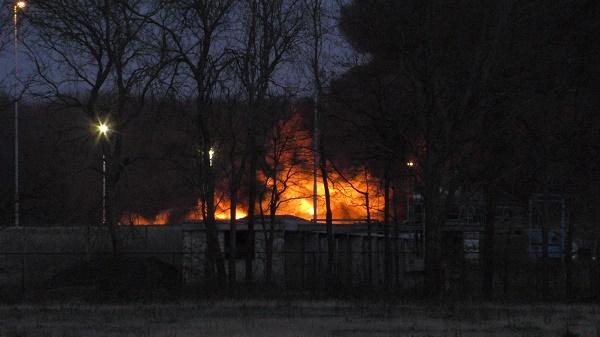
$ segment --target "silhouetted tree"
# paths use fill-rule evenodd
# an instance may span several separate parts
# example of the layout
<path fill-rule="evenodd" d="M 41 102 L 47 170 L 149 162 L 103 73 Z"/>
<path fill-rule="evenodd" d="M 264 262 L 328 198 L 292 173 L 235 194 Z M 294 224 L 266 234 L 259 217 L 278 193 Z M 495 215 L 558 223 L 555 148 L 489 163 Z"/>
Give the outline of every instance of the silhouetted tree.
<path fill-rule="evenodd" d="M 34 31 L 27 42 L 31 45 L 30 51 L 38 73 L 41 95 L 49 99 L 52 103 L 83 112 L 91 123 L 107 122 L 111 130 L 101 142 L 103 155 L 107 161 L 107 222 L 114 253 L 118 252 L 119 246 L 115 228 L 120 213 L 118 186 L 125 169 L 132 162 L 123 156 L 124 136 L 128 127 L 142 112 L 147 96 L 152 93 L 153 86 L 165 64 L 164 53 L 157 51 L 148 53 L 150 41 L 155 38 L 155 32 L 148 28 L 148 21 L 139 16 L 138 12 L 155 10 L 153 6 L 146 6 L 139 1 L 86 1 L 74 3 L 65 1 L 39 1 L 31 5 L 25 14 Z M 90 124 L 90 134 L 95 131 Z"/>
<path fill-rule="evenodd" d="M 242 89 L 249 116 L 247 130 L 247 152 L 249 163 L 248 170 L 248 252 L 254 251 L 254 231 L 257 185 L 256 173 L 257 169 L 257 145 L 256 134 L 261 125 L 257 125 L 257 117 L 271 91 L 276 72 L 296 45 L 302 25 L 301 16 L 296 1 L 287 2 L 281 1 L 249 0 L 241 2 L 241 20 L 243 27 L 238 46 L 234 51 L 236 55 L 235 64 L 235 73 Z M 245 279 L 248 286 L 254 281 L 253 271 L 253 254 L 248 254 L 246 261 Z"/>

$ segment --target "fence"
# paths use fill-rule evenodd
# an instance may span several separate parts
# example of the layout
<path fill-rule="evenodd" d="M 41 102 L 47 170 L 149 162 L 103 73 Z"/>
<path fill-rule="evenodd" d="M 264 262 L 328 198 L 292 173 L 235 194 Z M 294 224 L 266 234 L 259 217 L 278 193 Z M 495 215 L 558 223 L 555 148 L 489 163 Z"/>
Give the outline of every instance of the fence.
<path fill-rule="evenodd" d="M 128 227 L 118 228 L 121 247 L 119 259 L 112 258 L 108 235 L 103 227 L 66 227 L 8 228 L 0 231 L 0 300 L 7 294 L 81 288 L 117 288 L 126 293 L 132 290 L 150 290 L 170 289 L 181 293 L 190 288 L 203 288 L 208 282 L 205 232 L 196 229 L 190 230 L 174 227 Z M 332 275 L 329 271 L 326 233 L 316 231 L 299 231 L 287 230 L 279 232 L 273 239 L 271 282 L 269 288 L 285 290 L 332 290 L 356 293 L 383 290 L 385 283 L 385 251 L 383 235 L 348 232 L 335 234 L 336 249 Z M 494 286 L 496 298 L 519 299 L 541 297 L 543 275 L 548 274 L 550 298 L 563 300 L 566 296 L 566 267 L 561 259 L 551 259 L 547 266 L 527 254 L 527 236 L 499 236 L 496 251 Z M 443 289 L 446 295 L 456 297 L 480 297 L 482 267 L 478 245 L 468 246 L 466 242 L 476 237 L 448 233 L 444 237 L 442 268 Z M 423 271 L 422 238 L 417 235 L 399 234 L 393 236 L 389 254 L 389 278 L 391 290 L 410 295 L 425 295 Z M 600 299 L 600 266 L 590 255 L 587 259 L 576 259 L 573 263 L 573 296 L 579 299 Z M 257 284 L 266 284 L 268 255 L 265 251 L 265 236 L 261 233 L 256 235 L 253 269 L 254 279 Z M 244 255 L 235 256 L 236 279 L 243 283 L 245 275 Z M 228 253 L 227 232 L 219 232 L 219 242 L 226 259 L 231 257 Z"/>
<path fill-rule="evenodd" d="M 189 261 L 195 257 L 184 251 L 164 252 L 146 252 L 125 252 L 116 260 L 112 258 L 112 253 L 64 252 L 0 252 L 0 298 L 6 298 L 8 293 L 40 293 L 57 291 L 76 292 L 84 288 L 90 291 L 101 291 L 109 289 L 120 294 L 151 294 L 167 291 L 185 295 L 186 290 L 205 287 L 207 279 L 190 278 L 191 275 L 204 275 L 206 265 L 192 265 Z M 384 266 L 382 259 L 373 259 L 369 272 L 368 253 L 355 253 L 348 255 L 337 254 L 333 280 L 327 277 L 327 256 L 325 252 L 307 252 L 273 252 L 273 269 L 271 289 L 307 291 L 332 290 L 355 294 L 382 291 L 384 283 Z M 546 268 L 540 261 L 526 260 L 516 261 L 496 261 L 496 271 L 494 280 L 496 297 L 506 299 L 541 299 L 544 270 L 548 270 L 549 280 L 550 300 L 561 300 L 566 298 L 566 274 L 564 262 L 552 259 Z M 476 298 L 480 296 L 481 282 L 481 263 L 472 257 L 458 261 L 443 261 L 442 266 L 444 296 L 456 298 Z M 397 251 L 391 258 L 392 264 L 391 290 L 398 294 L 404 293 L 408 296 L 426 295 L 427 291 L 423 287 L 423 270 L 409 263 L 415 254 Z M 577 261 L 573 262 L 573 297 L 579 300 L 600 299 L 600 268 L 595 260 Z M 265 283 L 266 278 L 264 265 L 267 254 L 259 250 L 254 260 L 255 282 L 260 285 Z M 242 261 L 237 261 L 238 280 L 242 284 L 245 270 Z M 381 256 L 380 252 L 373 252 L 373 256 Z"/>

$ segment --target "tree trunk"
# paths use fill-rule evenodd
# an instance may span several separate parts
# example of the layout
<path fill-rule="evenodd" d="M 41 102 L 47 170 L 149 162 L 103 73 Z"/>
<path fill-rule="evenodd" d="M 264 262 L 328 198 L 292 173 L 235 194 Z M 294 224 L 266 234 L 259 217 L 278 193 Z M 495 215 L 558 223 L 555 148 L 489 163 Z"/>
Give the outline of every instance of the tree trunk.
<path fill-rule="evenodd" d="M 433 298 L 438 297 L 441 293 L 442 280 L 441 277 L 441 226 L 444 222 L 440 215 L 440 186 L 439 171 L 432 149 L 427 149 L 424 182 L 425 180 L 424 195 L 424 226 L 423 231 L 425 243 L 423 252 L 425 268 L 425 284 L 426 296 Z"/>
<path fill-rule="evenodd" d="M 495 227 L 496 205 L 496 194 L 494 187 L 490 185 L 487 187 L 486 196 L 486 213 L 483 245 L 482 256 L 483 264 L 482 291 L 485 299 L 490 300 L 493 298 L 493 283 L 495 271 L 494 260 L 494 253 Z"/>
<path fill-rule="evenodd" d="M 510 261 L 509 248 L 511 243 L 512 233 L 511 221 L 509 221 L 508 234 L 505 240 L 503 255 L 503 295 L 506 299 L 509 291 L 509 271 L 510 273 L 509 265 Z"/>
<path fill-rule="evenodd" d="M 324 148 L 324 138 L 321 134 L 321 142 L 319 143 L 320 153 L 320 166 L 324 188 L 326 213 L 326 225 L 328 248 L 328 285 L 332 287 L 335 279 L 335 256 L 336 244 L 333 229 L 331 205 L 331 200 L 328 181 L 328 173 L 326 165 L 326 158 Z"/>
<path fill-rule="evenodd" d="M 275 227 L 277 206 L 279 198 L 277 187 L 277 173 L 275 168 L 274 178 L 273 176 L 274 186 L 271 194 L 271 198 L 269 208 L 269 224 L 268 235 L 265 241 L 266 249 L 266 254 L 265 279 L 267 284 L 272 284 L 273 264 L 273 247 L 274 231 Z M 278 163 L 276 159 L 274 167 L 278 167 Z"/>
<path fill-rule="evenodd" d="M 199 140 L 202 152 L 200 159 L 200 174 L 202 190 L 202 196 L 205 203 L 206 211 L 206 215 L 204 219 L 207 243 L 207 258 L 210 271 L 215 267 L 216 271 L 217 279 L 211 281 L 215 282 L 216 288 L 225 287 L 227 279 L 225 268 L 225 262 L 219 244 L 215 220 L 215 206 L 214 201 L 215 179 L 211 161 L 210 154 L 212 143 L 206 120 L 210 107 L 202 102 L 198 102 L 197 109 L 197 125 Z M 199 92 L 199 97 L 203 97 L 201 92 Z"/>
<path fill-rule="evenodd" d="M 569 215 L 567 219 L 568 223 L 567 225 L 566 240 L 564 252 L 565 256 L 565 262 L 566 284 L 565 282 L 566 290 L 566 296 L 568 301 L 572 301 L 573 291 L 573 283 L 572 278 L 573 270 L 572 255 L 574 230 L 573 221 L 573 213 L 571 210 L 571 208 L 566 205 L 568 207 L 568 213 Z M 567 210 L 563 211 L 567 212 Z"/>
<path fill-rule="evenodd" d="M 232 170 L 232 182 L 230 188 L 230 229 L 229 252 L 228 268 L 229 276 L 229 285 L 230 289 L 235 289 L 237 271 L 236 270 L 237 248 L 237 209 L 237 185 L 235 181 L 238 178 L 234 176 L 236 171 Z M 231 168 L 235 169 L 234 164 Z"/>
<path fill-rule="evenodd" d="M 394 285 L 400 285 L 400 275 L 401 267 L 400 262 L 401 260 L 400 255 L 399 238 L 400 230 L 399 209 L 400 201 L 399 197 L 400 195 L 399 191 L 400 191 L 398 180 L 394 179 L 393 187 L 392 192 L 393 226 L 392 240 L 393 252 L 393 265 Z"/>
<path fill-rule="evenodd" d="M 368 242 L 367 243 L 368 261 L 367 266 L 368 264 L 368 285 L 371 286 L 372 284 L 372 274 L 373 276 L 372 267 L 372 226 L 370 212 L 370 202 L 369 198 L 368 187 L 367 186 L 367 191 L 365 194 L 365 199 L 367 219 L 366 218 L 367 224 L 367 238 Z"/>
<path fill-rule="evenodd" d="M 387 162 L 384 171 L 384 217 L 383 221 L 384 241 L 384 289 L 388 291 L 391 287 L 391 275 L 392 277 L 391 269 L 392 265 L 391 254 L 390 225 L 390 173 L 390 166 L 389 162 Z"/>
<path fill-rule="evenodd" d="M 207 246 L 209 254 L 208 258 L 211 268 L 215 268 L 217 277 L 216 282 L 216 288 L 220 288 L 225 287 L 227 279 L 225 268 L 225 263 L 219 243 L 214 213 L 215 213 L 214 198 L 214 176 L 212 173 L 212 169 L 209 167 L 207 171 L 205 195 L 206 205 L 206 210 L 205 226 L 207 237 Z M 205 164 L 209 162 L 208 152 L 205 152 L 204 159 Z M 208 148 L 204 150 L 208 151 Z"/>
<path fill-rule="evenodd" d="M 256 142 L 254 131 L 255 127 L 254 118 L 250 118 L 249 150 L 248 154 L 250 157 L 250 161 L 248 177 L 248 189 L 249 187 L 248 195 L 247 240 L 247 253 L 245 261 L 245 281 L 248 288 L 251 288 L 254 280 L 253 267 L 255 236 L 254 228 L 255 218 L 256 193 L 257 186 L 256 173 L 257 165 Z"/>
<path fill-rule="evenodd" d="M 548 197 L 548 193 L 546 192 L 547 186 L 543 186 L 545 190 L 543 196 L 543 213 L 541 226 L 542 236 L 542 265 L 543 269 L 542 276 L 542 298 L 545 302 L 549 297 L 549 261 L 548 246 L 549 242 L 548 233 Z"/>

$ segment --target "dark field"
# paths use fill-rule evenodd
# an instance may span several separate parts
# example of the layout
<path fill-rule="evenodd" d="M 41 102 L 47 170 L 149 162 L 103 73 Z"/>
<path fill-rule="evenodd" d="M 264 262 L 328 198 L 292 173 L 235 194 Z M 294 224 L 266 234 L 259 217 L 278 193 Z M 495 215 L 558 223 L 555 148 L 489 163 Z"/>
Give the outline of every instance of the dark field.
<path fill-rule="evenodd" d="M 476 336 L 521 336 L 525 337 L 544 336 L 600 336 L 600 305 L 549 305 L 459 304 L 413 304 L 391 305 L 376 303 L 355 303 L 331 301 L 323 302 L 296 301 L 290 302 L 242 301 L 220 301 L 216 302 L 167 304 L 92 305 L 84 304 L 27 305 L 0 306 L 0 336 L 14 337 L 127 336 L 151 336 L 164 337 L 187 336 L 420 336 L 443 337 Z"/>

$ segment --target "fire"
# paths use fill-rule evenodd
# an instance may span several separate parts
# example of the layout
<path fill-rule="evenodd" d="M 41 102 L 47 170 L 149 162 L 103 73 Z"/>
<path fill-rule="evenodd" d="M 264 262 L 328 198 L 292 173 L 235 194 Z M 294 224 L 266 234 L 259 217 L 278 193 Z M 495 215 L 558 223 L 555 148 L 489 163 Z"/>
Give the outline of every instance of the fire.
<path fill-rule="evenodd" d="M 355 188 L 362 192 L 369 191 L 370 215 L 372 219 L 380 219 L 383 205 L 383 197 L 378 188 L 376 181 L 361 181 L 358 177 L 348 178 L 349 183 L 343 180 L 338 174 L 330 173 L 330 190 L 332 214 L 334 219 L 353 219 L 360 220 L 365 219 L 367 215 L 365 195 L 355 190 Z M 303 173 L 293 182 L 293 186 L 280 195 L 281 204 L 277 209 L 276 215 L 293 215 L 308 220 L 314 219 L 313 213 L 312 192 L 313 188 L 312 177 L 309 173 Z M 159 212 L 155 217 L 146 217 L 133 213 L 129 213 L 121 218 L 121 224 L 140 225 L 161 225 L 169 223 L 171 213 L 170 209 Z M 317 185 L 318 219 L 324 219 L 326 215 L 324 186 L 320 176 Z M 216 207 L 215 218 L 218 220 L 228 220 L 230 216 L 229 200 L 222 199 Z M 185 217 L 186 220 L 203 220 L 200 203 L 196 208 L 188 212 Z M 237 206 L 236 219 L 247 217 L 247 210 Z M 264 200 L 260 204 L 266 217 L 269 213 L 269 200 Z M 257 206 L 256 215 L 261 214 Z"/>
<path fill-rule="evenodd" d="M 139 214 L 133 212 L 129 212 L 121 217 L 120 222 L 121 224 L 136 225 L 163 225 L 167 223 L 171 212 L 168 210 L 163 210 L 153 217 L 145 217 Z"/>
<path fill-rule="evenodd" d="M 291 215 L 310 220 L 314 218 L 313 203 L 313 163 L 311 147 L 311 134 L 302 128 L 302 121 L 298 113 L 287 120 L 276 123 L 265 142 L 265 155 L 261 169 L 256 173 L 259 184 L 258 198 L 255 214 L 269 216 L 271 199 L 276 195 L 276 215 Z M 369 201 L 369 214 L 372 219 L 382 219 L 381 209 L 384 203 L 379 181 L 370 175 L 365 168 L 349 170 L 341 175 L 330 167 L 328 173 L 330 200 L 333 218 L 362 220 L 367 217 L 366 200 L 368 194 Z M 169 222 L 171 210 L 160 211 L 154 218 L 148 218 L 132 213 L 122 217 L 121 223 L 137 225 L 144 224 L 165 224 Z M 317 219 L 326 218 L 325 194 L 322 176 L 317 176 Z M 230 203 L 226 197 L 216 203 L 215 218 L 219 220 L 227 220 L 230 216 Z M 199 200 L 196 206 L 184 216 L 186 220 L 203 220 L 201 204 Z M 238 204 L 236 218 L 247 217 L 247 208 Z"/>
<path fill-rule="evenodd" d="M 130 225 L 165 225 L 169 223 L 173 212 L 170 210 L 163 210 L 153 217 L 145 217 L 139 214 L 133 212 L 129 212 L 125 215 L 121 217 L 120 222 L 121 224 Z M 225 206 L 217 205 L 215 212 L 215 218 L 218 220 L 228 220 L 230 217 L 229 207 Z M 197 207 L 189 211 L 185 216 L 185 220 L 203 220 L 200 203 L 199 201 Z M 238 207 L 236 211 L 236 218 L 239 219 L 247 216 L 247 213 L 242 209 Z M 228 202 L 224 203 L 228 205 Z"/>
<path fill-rule="evenodd" d="M 228 220 L 230 217 L 230 208 L 229 201 L 221 200 L 215 208 L 215 219 L 220 220 Z M 184 220 L 203 220 L 202 209 L 200 200 L 198 202 L 195 209 L 187 213 Z M 236 219 L 240 219 L 247 216 L 247 214 L 244 210 L 237 206 L 236 211 Z"/>
<path fill-rule="evenodd" d="M 379 192 L 375 181 L 361 181 L 359 177 L 348 178 L 348 183 L 338 174 L 334 172 L 329 172 L 329 180 L 330 200 L 333 218 L 338 219 L 352 219 L 361 220 L 367 218 L 366 197 L 363 193 L 369 192 L 370 215 L 373 219 L 377 219 L 381 217 L 380 210 L 383 203 L 383 196 Z M 283 193 L 281 197 L 282 202 L 276 214 L 284 214 L 297 216 L 308 220 L 312 219 L 314 214 L 312 198 L 313 188 L 312 176 L 308 173 L 302 173 L 303 177 L 298 179 L 299 183 L 291 189 Z M 324 219 L 326 216 L 324 183 L 319 175 L 317 185 L 317 219 Z M 263 208 L 267 209 L 268 205 L 264 205 Z"/>
<path fill-rule="evenodd" d="M 274 190 L 278 192 L 276 215 L 292 215 L 309 220 L 314 218 L 313 199 L 313 168 L 312 135 L 302 128 L 302 122 L 300 114 L 295 114 L 290 119 L 276 123 L 267 140 L 264 162 L 265 169 L 259 172 L 259 180 L 265 183 L 263 187 L 266 191 L 260 204 L 265 213 L 269 213 L 269 206 Z M 369 195 L 370 214 L 371 218 L 380 218 L 379 210 L 379 204 L 383 204 L 383 195 L 377 190 L 378 182 L 366 172 L 365 168 L 351 172 L 344 172 L 342 176 L 329 166 L 328 175 L 330 202 L 333 218 L 342 219 L 363 219 L 367 218 L 366 199 L 365 194 Z M 317 218 L 322 219 L 326 218 L 324 182 L 321 176 L 317 176 Z"/>

